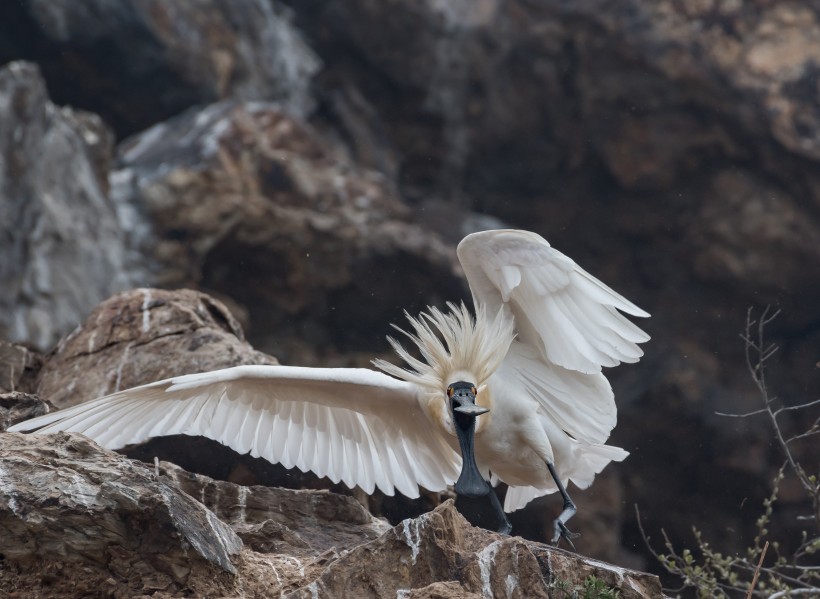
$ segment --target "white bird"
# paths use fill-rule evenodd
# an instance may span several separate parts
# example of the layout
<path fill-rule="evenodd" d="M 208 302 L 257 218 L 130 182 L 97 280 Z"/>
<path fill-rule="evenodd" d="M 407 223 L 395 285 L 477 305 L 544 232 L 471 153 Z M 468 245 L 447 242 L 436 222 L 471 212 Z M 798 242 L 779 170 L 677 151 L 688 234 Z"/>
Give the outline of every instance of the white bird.
<path fill-rule="evenodd" d="M 9 431 L 79 432 L 112 450 L 167 434 L 202 435 L 239 451 L 373 493 L 376 487 L 389 496 L 396 490 L 411 498 L 419 497 L 419 485 L 435 492 L 455 483 L 456 493 L 473 497 L 489 494 L 497 512 L 502 533 L 512 530 L 504 513 L 519 509 L 536 497 L 557 491 L 563 496 L 563 511 L 555 521 L 553 542 L 572 536 L 565 523 L 577 511 L 566 490 L 568 480 L 585 489 L 610 461 L 622 461 L 629 453 L 605 443 L 617 421 L 613 392 L 601 369 L 639 360 L 643 353 L 637 345 L 650 337 L 619 312 L 645 318 L 648 314 L 592 276 L 534 232 L 497 229 L 468 235 L 458 246 L 458 256 L 472 292 L 475 316 L 464 306 L 448 305 L 449 313 L 433 308 L 415 318 L 408 316 L 412 331 L 404 332 L 424 358 L 420 361 L 394 339 L 388 340 L 406 364 L 405 368 L 377 359 L 373 364 L 381 370 L 282 366 L 242 366 L 172 378 L 125 390 L 18 424 Z M 509 485 L 502 510 L 487 481 Z"/>

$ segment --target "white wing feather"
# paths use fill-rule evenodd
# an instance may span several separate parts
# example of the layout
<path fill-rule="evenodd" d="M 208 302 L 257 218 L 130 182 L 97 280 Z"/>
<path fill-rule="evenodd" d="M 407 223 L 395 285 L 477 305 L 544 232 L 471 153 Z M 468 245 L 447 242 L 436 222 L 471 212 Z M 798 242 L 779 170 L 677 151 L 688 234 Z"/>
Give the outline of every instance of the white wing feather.
<path fill-rule="evenodd" d="M 648 335 L 620 314 L 619 310 L 635 316 L 648 317 L 647 313 L 584 271 L 572 260 L 550 246 L 547 241 L 535 233 L 513 230 L 498 230 L 470 234 L 458 245 L 458 255 L 465 272 L 476 305 L 483 304 L 492 315 L 505 305 L 514 317 L 519 339 L 537 349 L 545 361 L 568 369 L 586 373 L 600 372 L 602 366 L 615 366 L 621 362 L 635 362 L 644 354 L 636 344 L 649 340 Z"/>
<path fill-rule="evenodd" d="M 390 496 L 397 489 L 408 497 L 418 497 L 418 485 L 433 491 L 443 490 L 457 478 L 462 461 L 419 408 L 416 386 L 369 369 L 334 369 L 279 366 L 241 366 L 204 373 L 181 376 L 129 389 L 18 424 L 9 431 L 28 431 L 36 429 L 38 434 L 68 431 L 83 433 L 105 447 L 115 449 L 159 436 L 178 434 L 207 436 L 240 452 L 319 475 L 371 493 L 377 487 Z"/>
<path fill-rule="evenodd" d="M 555 422 L 574 438 L 589 443 L 604 443 L 616 423 L 617 411 L 611 387 L 602 372 L 602 366 L 612 367 L 622 362 L 636 362 L 644 354 L 637 344 L 648 340 L 649 336 L 619 312 L 646 318 L 647 313 L 579 267 L 574 261 L 553 248 L 538 234 L 517 230 L 495 230 L 470 234 L 458 245 L 458 255 L 468 281 L 476 306 L 483 305 L 489 315 L 504 310 L 513 318 L 517 336 L 500 370 L 522 382 L 531 396 L 536 399 Z"/>

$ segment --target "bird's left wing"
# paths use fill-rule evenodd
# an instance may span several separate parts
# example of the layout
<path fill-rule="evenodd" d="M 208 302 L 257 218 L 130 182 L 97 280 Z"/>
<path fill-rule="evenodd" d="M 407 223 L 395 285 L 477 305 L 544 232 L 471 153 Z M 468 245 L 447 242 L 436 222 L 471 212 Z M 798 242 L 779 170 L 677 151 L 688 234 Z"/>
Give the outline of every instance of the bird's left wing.
<path fill-rule="evenodd" d="M 83 433 L 103 446 L 114 449 L 155 437 L 174 434 L 201 435 L 223 443 L 237 451 L 329 478 L 335 482 L 341 481 L 351 488 L 357 485 L 370 494 L 377 487 L 391 496 L 396 488 L 408 497 L 418 497 L 418 485 L 434 491 L 443 490 L 457 478 L 462 461 L 419 408 L 416 386 L 369 369 L 336 369 L 281 366 L 240 366 L 216 371 L 180 376 L 119 392 L 15 425 L 9 431 L 27 431 L 38 429 L 38 433 L 69 431 Z"/>
<path fill-rule="evenodd" d="M 637 344 L 648 340 L 649 336 L 619 312 L 641 317 L 649 317 L 647 313 L 578 266 L 573 260 L 551 247 L 547 241 L 535 233 L 517 230 L 492 230 L 467 235 L 458 246 L 458 254 L 476 304 L 483 304 L 491 316 L 504 306 L 513 314 L 519 339 L 537 350 L 545 362 L 583 373 L 599 373 L 602 366 L 613 367 L 622 362 L 636 362 L 644 354 Z"/>
<path fill-rule="evenodd" d="M 482 305 L 485 313 L 491 315 L 502 311 L 514 320 L 517 339 L 512 345 L 499 373 L 522 383 L 554 421 L 575 438 L 592 443 L 604 443 L 615 424 L 617 414 L 611 387 L 601 371 L 603 366 L 611 367 L 623 362 L 635 362 L 644 354 L 638 345 L 650 337 L 620 312 L 645 318 L 648 314 L 578 266 L 573 260 L 551 247 L 547 241 L 535 233 L 516 230 L 492 230 L 467 235 L 458 246 L 458 256 L 464 270 L 477 308 Z"/>

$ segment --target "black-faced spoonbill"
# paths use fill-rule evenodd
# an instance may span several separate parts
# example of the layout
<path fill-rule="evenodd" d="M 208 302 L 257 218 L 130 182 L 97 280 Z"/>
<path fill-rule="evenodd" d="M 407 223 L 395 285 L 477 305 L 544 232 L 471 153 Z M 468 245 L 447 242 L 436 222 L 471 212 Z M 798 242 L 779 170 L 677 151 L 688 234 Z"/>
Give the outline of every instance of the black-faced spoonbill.
<path fill-rule="evenodd" d="M 409 317 L 412 330 L 405 333 L 421 353 L 422 361 L 391 339 L 406 368 L 375 359 L 374 365 L 381 370 L 279 366 L 243 366 L 171 378 L 119 392 L 15 425 L 9 431 L 80 432 L 112 450 L 167 434 L 202 435 L 244 452 L 372 492 L 377 487 L 390 496 L 396 489 L 411 498 L 419 496 L 419 485 L 436 492 L 454 484 L 457 493 L 472 497 L 490 494 L 505 534 L 511 529 L 504 513 L 519 509 L 535 497 L 558 491 L 563 498 L 563 510 L 555 522 L 553 542 L 572 536 L 565 523 L 577 511 L 566 490 L 567 480 L 584 489 L 610 461 L 622 461 L 628 454 L 622 449 L 604 444 L 616 422 L 616 406 L 611 388 L 601 369 L 637 360 L 643 355 L 638 345 L 650 337 L 620 313 L 645 318 L 648 314 L 590 275 L 535 233 L 515 230 L 493 230 L 468 235 L 459 245 L 458 254 L 473 296 L 475 312 L 450 303 L 447 313 L 432 307 L 417 318 Z M 490 485 L 500 481 L 510 485 L 502 509 Z"/>

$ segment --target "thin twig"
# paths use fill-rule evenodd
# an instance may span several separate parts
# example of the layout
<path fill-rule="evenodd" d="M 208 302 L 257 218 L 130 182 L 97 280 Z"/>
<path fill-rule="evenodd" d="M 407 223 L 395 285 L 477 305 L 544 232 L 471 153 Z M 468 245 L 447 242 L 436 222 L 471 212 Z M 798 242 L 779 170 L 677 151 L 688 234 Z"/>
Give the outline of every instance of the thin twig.
<path fill-rule="evenodd" d="M 744 418 L 761 414 L 767 413 L 767 408 L 756 410 L 751 412 L 739 414 L 731 413 L 715 412 L 716 415 L 720 416 L 736 418 Z"/>
<path fill-rule="evenodd" d="M 799 410 L 802 409 L 807 408 L 820 403 L 820 398 L 803 404 L 792 406 L 785 406 L 780 408 L 779 411 Z"/>
<path fill-rule="evenodd" d="M 810 437 L 815 435 L 820 434 L 820 430 L 811 430 L 804 433 L 790 437 L 786 442 L 792 442 L 803 438 Z"/>
<path fill-rule="evenodd" d="M 766 541 L 762 550 L 761 555 L 756 568 L 754 572 L 752 580 L 747 594 L 745 599 L 751 599 L 753 592 L 758 580 L 761 567 L 766 553 L 769 545 L 769 541 Z"/>
<path fill-rule="evenodd" d="M 757 322 L 752 317 L 752 308 L 748 308 L 745 335 L 740 335 L 745 341 L 745 355 L 747 367 L 753 380 L 758 388 L 765 407 L 765 411 L 769 416 L 777 439 L 793 471 L 797 476 L 806 491 L 813 493 L 814 489 L 805 472 L 797 462 L 791 452 L 789 443 L 784 437 L 777 419 L 780 410 L 773 411 L 771 405 L 775 398 L 769 397 L 765 376 L 765 363 L 777 350 L 777 346 L 772 344 L 764 348 L 764 328 L 779 315 L 780 309 L 770 314 L 771 307 L 767 305 Z M 752 332 L 757 324 L 755 341 L 752 341 Z M 757 354 L 756 359 L 753 359 L 753 353 Z"/>

